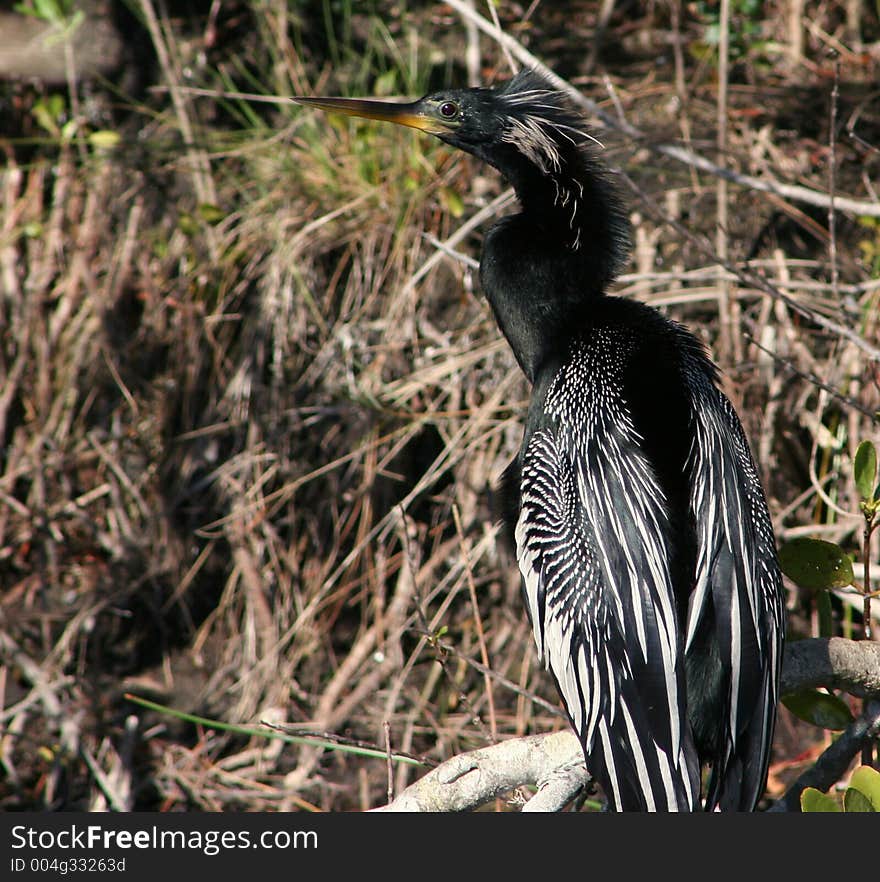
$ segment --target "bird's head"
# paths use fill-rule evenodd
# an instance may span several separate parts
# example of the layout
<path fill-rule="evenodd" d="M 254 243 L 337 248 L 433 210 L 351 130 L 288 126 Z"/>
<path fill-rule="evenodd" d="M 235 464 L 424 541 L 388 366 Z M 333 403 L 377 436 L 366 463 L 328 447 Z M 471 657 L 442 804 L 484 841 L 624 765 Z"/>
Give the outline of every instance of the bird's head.
<path fill-rule="evenodd" d="M 479 157 L 507 173 L 513 172 L 515 166 L 527 164 L 544 176 L 560 173 L 571 155 L 578 153 L 588 141 L 595 140 L 585 131 L 582 117 L 571 105 L 563 93 L 534 71 L 524 70 L 497 89 L 477 88 L 439 91 L 409 103 L 345 98 L 295 98 L 299 103 L 353 116 L 386 121 L 408 126 L 431 134 L 449 144 Z"/>
<path fill-rule="evenodd" d="M 548 79 L 532 70 L 524 70 L 497 88 L 472 88 L 435 92 L 409 103 L 343 98 L 296 98 L 297 102 L 333 112 L 396 123 L 428 132 L 451 145 L 472 154 L 498 169 L 515 189 L 533 230 L 541 234 L 545 243 L 566 249 L 567 257 L 589 263 L 587 274 L 594 287 L 602 289 L 623 265 L 628 253 L 629 229 L 627 216 L 610 178 L 592 145 L 598 143 L 587 131 L 584 119 L 563 91 L 556 89 Z M 573 274 L 562 268 L 558 272 L 576 281 L 584 272 Z"/>

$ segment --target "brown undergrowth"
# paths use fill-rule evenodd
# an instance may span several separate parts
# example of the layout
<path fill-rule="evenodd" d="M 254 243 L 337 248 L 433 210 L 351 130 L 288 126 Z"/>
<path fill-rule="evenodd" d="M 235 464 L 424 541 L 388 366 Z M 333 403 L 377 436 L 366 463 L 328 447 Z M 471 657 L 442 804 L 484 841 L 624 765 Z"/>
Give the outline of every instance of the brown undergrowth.
<path fill-rule="evenodd" d="M 442 83 L 463 84 L 466 30 L 448 5 L 425 3 L 324 17 L 322 4 L 242 3 L 212 18 L 197 5 L 169 18 L 147 1 L 131 4 L 152 65 L 139 73 L 159 89 L 121 97 L 104 81 L 2 86 L 18 129 L 0 142 L 0 282 L 3 340 L 0 367 L 0 805 L 7 809 L 358 810 L 384 803 L 388 783 L 385 759 L 213 729 L 142 708 L 128 694 L 236 725 L 285 724 L 285 732 L 359 742 L 433 762 L 505 738 L 564 726 L 551 683 L 536 661 L 514 564 L 499 535 L 492 488 L 517 448 L 528 390 L 480 295 L 472 263 L 489 220 L 510 205 L 492 171 L 417 134 L 234 97 L 205 97 L 186 89 L 286 94 L 415 94 Z M 608 161 L 628 174 L 635 234 L 633 260 L 616 293 L 647 300 L 698 332 L 719 360 L 760 464 L 779 538 L 808 533 L 857 547 L 859 521 L 849 462 L 859 441 L 877 436 L 880 244 L 876 183 L 880 160 L 880 28 L 875 17 L 849 22 L 842 4 L 828 3 L 797 31 L 772 3 L 732 47 L 725 151 L 716 150 L 718 81 L 706 12 L 650 5 L 613 9 L 597 57 L 589 56 L 600 3 L 574 2 L 565 10 L 500 3 L 501 24 L 523 45 L 644 139 L 604 130 Z M 678 143 L 739 173 L 859 200 L 866 212 L 839 212 L 831 229 L 828 209 L 731 183 L 724 240 L 730 264 L 753 277 L 718 270 L 718 177 L 654 150 L 658 143 Z M 769 788 L 776 796 L 828 738 L 782 711 Z M 508 71 L 498 45 L 484 36 L 477 45 L 481 81 L 503 80 Z M 816 627 L 812 601 L 789 584 L 792 630 L 806 636 Z M 837 598 L 838 632 L 858 631 L 860 612 Z M 832 152 L 829 129 L 835 66 L 839 72 L 838 129 Z M 63 98 L 55 136 L 40 119 L 53 94 Z M 396 762 L 392 784 L 397 791 L 420 772 Z M 110 130 L 120 139 L 110 149 L 93 133 Z"/>

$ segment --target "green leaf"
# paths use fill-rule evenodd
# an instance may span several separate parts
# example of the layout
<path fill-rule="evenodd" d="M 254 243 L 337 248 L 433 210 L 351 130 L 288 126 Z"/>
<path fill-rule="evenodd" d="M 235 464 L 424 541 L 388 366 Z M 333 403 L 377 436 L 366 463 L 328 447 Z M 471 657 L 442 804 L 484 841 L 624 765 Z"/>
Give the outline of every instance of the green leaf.
<path fill-rule="evenodd" d="M 60 131 L 60 135 L 63 142 L 70 143 L 75 135 L 79 125 L 78 119 L 69 119 L 62 127 Z"/>
<path fill-rule="evenodd" d="M 863 441 L 859 446 L 854 458 L 854 475 L 856 487 L 860 497 L 864 500 L 870 500 L 873 495 L 873 491 L 877 469 L 877 451 L 872 441 Z"/>
<path fill-rule="evenodd" d="M 53 20 L 62 17 L 63 13 L 57 0 L 34 0 L 34 5 L 39 16 L 47 20 Z"/>
<path fill-rule="evenodd" d="M 844 810 L 847 812 L 874 812 L 875 810 L 870 800 L 858 790 L 851 787 L 845 791 L 844 798 Z"/>
<path fill-rule="evenodd" d="M 802 792 L 800 798 L 801 808 L 802 812 L 841 812 L 842 808 L 832 797 L 812 787 L 807 787 Z"/>
<path fill-rule="evenodd" d="M 209 203 L 201 203 L 198 207 L 199 216 L 208 223 L 213 225 L 218 223 L 227 217 L 227 213 L 217 206 Z"/>
<path fill-rule="evenodd" d="M 61 95 L 56 93 L 42 99 L 33 106 L 32 113 L 37 123 L 53 137 L 58 137 L 60 133 L 59 122 L 65 110 L 65 102 Z"/>
<path fill-rule="evenodd" d="M 849 789 L 854 789 L 863 795 L 870 803 L 873 811 L 880 812 L 880 772 L 869 766 L 860 766 L 852 775 L 849 785 Z"/>
<path fill-rule="evenodd" d="M 464 203 L 460 195 L 453 189 L 444 187 L 439 190 L 439 197 L 445 213 L 446 211 L 456 218 L 461 218 L 464 214 L 465 208 Z"/>
<path fill-rule="evenodd" d="M 799 718 L 814 725 L 831 730 L 843 730 L 853 721 L 853 717 L 848 707 L 842 700 L 831 694 L 817 690 L 804 690 L 784 697 L 781 702 L 794 714 Z"/>
<path fill-rule="evenodd" d="M 377 77 L 375 82 L 374 91 L 377 96 L 382 97 L 386 97 L 392 95 L 398 90 L 397 79 L 397 71 L 394 69 L 390 69 Z"/>
<path fill-rule="evenodd" d="M 102 152 L 114 149 L 120 143 L 120 136 L 118 132 L 111 130 L 97 130 L 90 133 L 88 137 L 89 144 L 95 149 Z"/>
<path fill-rule="evenodd" d="M 186 236 L 191 237 L 196 235 L 199 231 L 199 225 L 195 218 L 190 214 L 186 212 L 182 212 L 178 218 L 178 227 Z"/>
<path fill-rule="evenodd" d="M 13 8 L 18 12 L 49 22 L 57 24 L 63 21 L 65 13 L 65 8 L 70 3 L 62 3 L 57 0 L 30 0 L 30 2 L 23 2 L 16 4 Z"/>
<path fill-rule="evenodd" d="M 809 590 L 816 590 L 845 587 L 852 584 L 854 578 L 852 560 L 841 547 L 833 543 L 805 537 L 799 537 L 784 544 L 779 550 L 779 561 L 783 572 L 798 585 Z"/>

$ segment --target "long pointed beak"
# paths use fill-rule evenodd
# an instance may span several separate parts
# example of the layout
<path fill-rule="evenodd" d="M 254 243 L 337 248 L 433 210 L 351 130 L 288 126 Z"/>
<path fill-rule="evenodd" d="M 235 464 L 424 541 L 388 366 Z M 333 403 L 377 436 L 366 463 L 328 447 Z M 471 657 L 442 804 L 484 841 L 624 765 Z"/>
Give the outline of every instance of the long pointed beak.
<path fill-rule="evenodd" d="M 399 103 L 372 100 L 329 97 L 310 97 L 294 96 L 295 102 L 308 106 L 313 106 L 326 111 L 364 118 L 390 122 L 410 127 L 433 134 L 448 133 L 451 129 L 419 108 L 419 102 Z"/>

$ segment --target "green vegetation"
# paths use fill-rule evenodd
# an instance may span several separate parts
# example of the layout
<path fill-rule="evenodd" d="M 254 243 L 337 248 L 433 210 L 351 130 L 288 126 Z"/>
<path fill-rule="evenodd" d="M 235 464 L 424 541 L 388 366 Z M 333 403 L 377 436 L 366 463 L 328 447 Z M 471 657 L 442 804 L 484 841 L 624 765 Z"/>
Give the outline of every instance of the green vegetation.
<path fill-rule="evenodd" d="M 880 772 L 870 766 L 862 766 L 855 770 L 841 800 L 839 800 L 814 788 L 806 788 L 801 795 L 801 804 L 803 812 L 880 812 Z"/>

